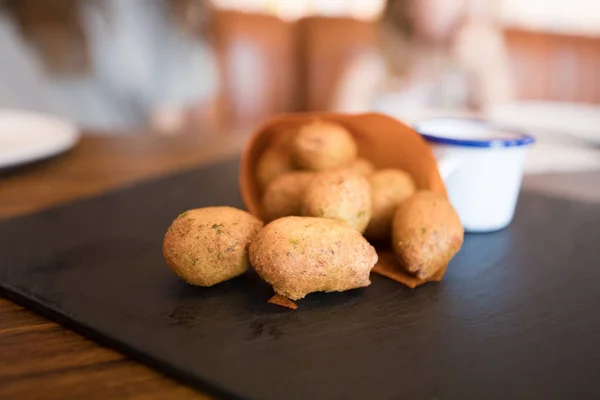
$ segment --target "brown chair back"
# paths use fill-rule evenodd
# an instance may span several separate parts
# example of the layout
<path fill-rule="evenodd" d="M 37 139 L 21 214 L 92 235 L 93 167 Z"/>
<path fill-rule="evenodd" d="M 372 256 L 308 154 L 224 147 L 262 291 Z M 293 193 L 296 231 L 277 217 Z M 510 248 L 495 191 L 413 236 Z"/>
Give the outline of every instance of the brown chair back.
<path fill-rule="evenodd" d="M 295 78 L 297 69 L 294 24 L 287 23 L 275 17 L 259 14 L 252 14 L 229 11 L 218 11 L 215 16 L 214 27 L 214 40 L 221 76 L 221 92 L 219 107 L 222 121 L 231 125 L 243 125 L 256 124 L 268 116 L 297 109 L 296 82 Z"/>
<path fill-rule="evenodd" d="M 600 103 L 600 38 L 537 32 L 515 29 L 507 29 L 506 34 L 507 42 L 514 70 L 518 97 L 524 99 L 584 102 L 593 103 Z"/>
<path fill-rule="evenodd" d="M 375 46 L 375 28 L 373 23 L 349 18 L 309 17 L 298 22 L 298 31 L 301 73 L 299 77 L 301 83 L 300 96 L 303 100 L 302 108 L 307 111 L 323 111 L 330 110 L 339 82 L 345 69 L 355 57 Z"/>

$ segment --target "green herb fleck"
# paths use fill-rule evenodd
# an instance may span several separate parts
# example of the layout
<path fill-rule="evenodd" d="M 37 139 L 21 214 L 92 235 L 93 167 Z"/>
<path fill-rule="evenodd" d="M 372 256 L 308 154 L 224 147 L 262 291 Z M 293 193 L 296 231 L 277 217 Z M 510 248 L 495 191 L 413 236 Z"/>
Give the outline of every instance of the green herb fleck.
<path fill-rule="evenodd" d="M 216 231 L 217 235 L 219 235 L 223 233 L 224 232 L 220 229 L 225 225 L 221 223 L 222 224 L 213 224 L 211 228 Z"/>
<path fill-rule="evenodd" d="M 366 215 L 366 211 L 362 210 L 360 210 L 357 214 L 357 219 L 359 219 L 365 216 Z"/>
<path fill-rule="evenodd" d="M 290 239 L 289 242 L 291 244 L 295 247 L 297 247 L 300 243 L 300 241 L 296 239 Z"/>
<path fill-rule="evenodd" d="M 428 230 L 424 227 L 422 227 L 421 230 L 421 234 L 425 234 L 427 231 Z"/>
<path fill-rule="evenodd" d="M 180 218 L 182 218 L 188 215 L 189 213 L 189 211 L 186 211 L 182 213 L 178 216 L 178 220 Z"/>
<path fill-rule="evenodd" d="M 190 254 L 188 254 L 188 258 L 190 262 L 193 265 L 191 266 L 195 266 L 198 260 L 197 259 L 194 255 Z"/>

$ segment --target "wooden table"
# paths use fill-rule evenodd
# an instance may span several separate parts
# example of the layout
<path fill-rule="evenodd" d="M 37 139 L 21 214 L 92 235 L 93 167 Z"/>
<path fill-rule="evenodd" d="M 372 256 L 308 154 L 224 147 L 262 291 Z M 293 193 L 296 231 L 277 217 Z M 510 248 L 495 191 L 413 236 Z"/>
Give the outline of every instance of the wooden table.
<path fill-rule="evenodd" d="M 96 399 L 115 399 L 120 398 L 141 399 L 154 398 L 158 399 L 173 398 L 207 399 L 208 397 L 174 381 L 112 350 L 100 346 L 63 327 L 0 297 L 0 399 L 71 399 L 75 398 Z M 198 137 L 188 136 L 173 138 L 139 135 L 117 137 L 85 136 L 76 148 L 63 156 L 4 173 L 0 177 L 0 218 L 16 216 L 103 192 L 136 181 L 212 162 L 239 154 L 245 142 L 245 136 L 233 134 L 224 136 Z"/>
<path fill-rule="evenodd" d="M 6 300 L 0 299 L 0 399 L 62 399 L 71 398 L 100 399 L 191 398 L 206 399 L 207 397 L 111 350 L 99 346 L 75 333 Z M 0 175 L 0 218 L 20 215 L 102 192 L 136 181 L 200 165 L 239 154 L 245 142 L 245 136 L 239 135 L 203 138 L 191 137 L 165 138 L 144 135 L 113 138 L 86 136 L 75 150 L 60 157 Z M 541 176 L 527 177 L 523 184 L 531 190 L 546 191 L 553 195 L 575 196 L 590 201 L 600 201 L 599 173 L 594 172 L 568 176 Z M 576 195 L 578 189 L 583 189 L 582 194 Z"/>

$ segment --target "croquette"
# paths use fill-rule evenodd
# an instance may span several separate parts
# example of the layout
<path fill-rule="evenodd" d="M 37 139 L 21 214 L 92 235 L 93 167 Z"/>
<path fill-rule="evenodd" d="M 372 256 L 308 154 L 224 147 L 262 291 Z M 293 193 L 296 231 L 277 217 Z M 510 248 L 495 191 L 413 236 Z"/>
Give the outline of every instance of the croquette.
<path fill-rule="evenodd" d="M 298 171 L 286 174 L 279 177 L 269 184 L 262 198 L 262 214 L 266 221 L 271 221 L 286 216 L 299 216 L 301 213 L 301 208 L 303 197 L 307 187 L 314 177 L 315 173 Z"/>
<path fill-rule="evenodd" d="M 371 218 L 371 197 L 369 184 L 366 178 L 345 169 L 338 169 L 318 173 L 307 187 L 302 204 L 302 215 L 332 219 L 342 221 L 363 234 Z"/>
<path fill-rule="evenodd" d="M 262 227 L 263 223 L 255 217 L 244 211 L 230 207 L 208 207 L 186 211 L 181 214 L 173 221 L 164 238 L 163 247 L 163 254 L 168 267 L 176 274 L 189 283 L 198 286 L 211 286 L 243 274 L 249 268 L 248 253 L 248 246 L 250 241 Z"/>
<path fill-rule="evenodd" d="M 292 300 L 298 300 L 313 292 L 325 292 L 344 291 L 370 285 L 369 275 L 378 258 L 376 251 L 359 232 L 337 221 L 320 218 L 291 216 L 278 219 L 266 225 L 251 242 L 249 250 L 251 264 L 261 278 L 273 286 L 275 293 Z"/>
<path fill-rule="evenodd" d="M 256 177 L 261 190 L 265 190 L 272 181 L 273 181 L 278 177 L 294 170 L 294 164 L 289 150 L 287 151 L 279 146 L 274 146 L 266 149 L 257 161 L 256 170 Z"/>
<path fill-rule="evenodd" d="M 396 257 L 400 265 L 404 270 L 420 279 L 428 279 L 444 268 L 461 248 L 464 237 L 464 230 L 458 215 L 446 197 L 429 191 L 419 191 L 399 205 L 395 213 L 392 226 L 392 246 Z"/>
<path fill-rule="evenodd" d="M 318 171 L 341 167 L 349 163 L 357 157 L 357 145 L 351 134 L 343 126 L 330 122 L 316 121 L 300 128 L 294 139 L 292 149 L 295 162 L 299 167 L 309 170 Z"/>
<path fill-rule="evenodd" d="M 416 189 L 413 181 L 410 175 L 402 170 L 394 169 L 384 169 L 374 172 L 368 179 L 371 190 L 372 208 L 372 213 L 370 222 L 365 232 L 365 236 L 372 240 L 389 240 L 391 233 L 391 226 L 393 217 L 397 207 L 403 201 L 413 195 Z"/>
<path fill-rule="evenodd" d="M 374 173 L 375 169 L 372 163 L 368 160 L 359 156 L 344 167 L 359 175 L 367 177 Z"/>

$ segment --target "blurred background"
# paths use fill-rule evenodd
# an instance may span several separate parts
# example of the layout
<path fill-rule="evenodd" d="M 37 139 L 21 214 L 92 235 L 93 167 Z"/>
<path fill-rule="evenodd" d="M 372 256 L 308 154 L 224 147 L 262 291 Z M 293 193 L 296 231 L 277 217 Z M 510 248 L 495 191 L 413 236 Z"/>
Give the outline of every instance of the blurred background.
<path fill-rule="evenodd" d="M 409 121 L 433 114 L 480 115 L 528 127 L 547 124 L 546 118 L 555 117 L 548 130 L 567 130 L 574 125 L 582 126 L 583 140 L 597 144 L 597 131 L 584 128 L 597 120 L 600 97 L 600 14 L 595 0 L 294 0 L 1 0 L 0 8 L 0 107 L 38 110 L 65 115 L 84 129 L 110 134 L 136 129 L 145 129 L 164 134 L 191 133 L 201 135 L 209 126 L 250 129 L 266 117 L 283 112 L 334 110 L 352 112 L 378 110 Z"/>

